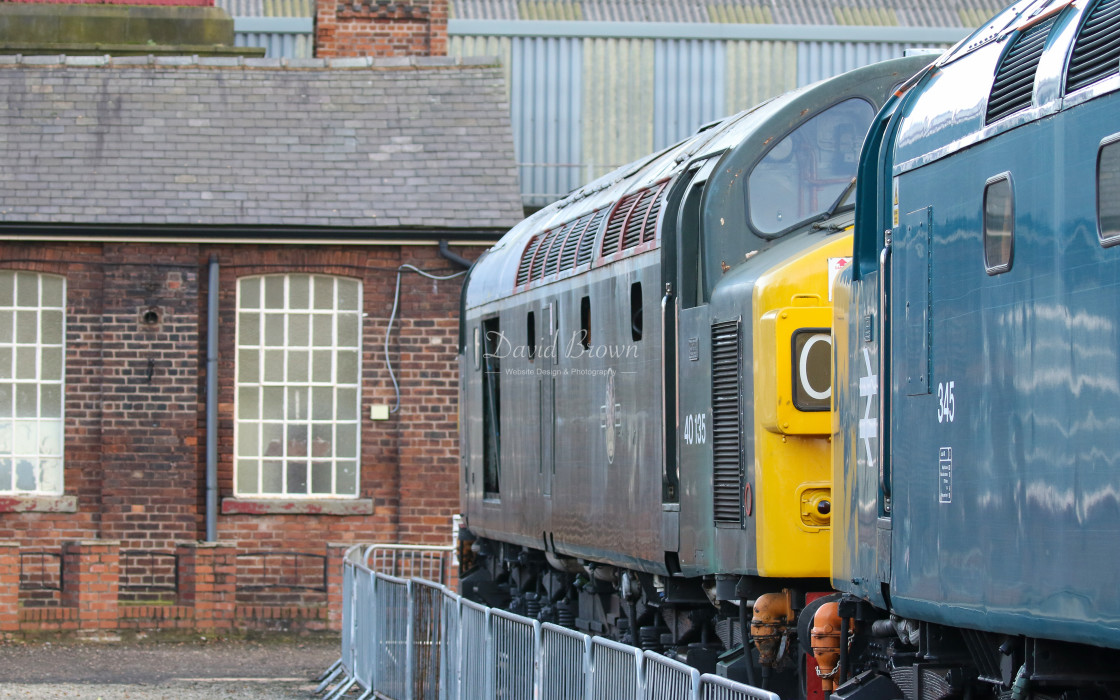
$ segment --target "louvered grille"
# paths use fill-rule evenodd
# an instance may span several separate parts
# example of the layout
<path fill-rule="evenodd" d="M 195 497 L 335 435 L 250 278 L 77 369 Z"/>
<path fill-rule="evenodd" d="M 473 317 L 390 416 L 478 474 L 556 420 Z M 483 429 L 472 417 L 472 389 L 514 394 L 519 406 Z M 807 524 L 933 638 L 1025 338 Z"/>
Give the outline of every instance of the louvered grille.
<path fill-rule="evenodd" d="M 591 220 L 587 226 L 587 230 L 583 232 L 583 237 L 579 239 L 579 253 L 576 259 L 576 267 L 589 263 L 595 254 L 595 237 L 599 234 L 599 229 L 607 215 L 607 209 L 600 209 Z"/>
<path fill-rule="evenodd" d="M 1120 0 L 1101 0 L 1090 12 L 1078 35 L 1072 52 L 1066 80 L 1066 93 L 1071 92 L 1118 72 L 1118 63 L 1120 63 Z"/>
<path fill-rule="evenodd" d="M 739 320 L 712 325 L 712 430 L 713 460 L 713 502 L 715 523 L 742 524 L 742 475 L 740 403 L 741 390 L 740 329 Z"/>
<path fill-rule="evenodd" d="M 637 192 L 626 196 L 615 206 L 608 221 L 601 250 L 601 255 L 606 256 L 617 252 L 621 235 L 632 211 L 642 198 L 643 192 Z"/>
<path fill-rule="evenodd" d="M 575 265 L 576 256 L 579 245 L 580 239 L 587 226 L 594 214 L 594 211 L 575 221 L 567 230 L 564 241 L 558 268 L 561 272 L 572 269 Z"/>
<path fill-rule="evenodd" d="M 531 238 L 522 255 L 516 279 L 516 285 L 520 286 L 529 282 L 530 268 L 536 251 L 544 237 L 538 235 Z"/>
<path fill-rule="evenodd" d="M 1054 15 L 1023 32 L 1015 41 L 1006 54 L 997 72 L 988 103 L 986 123 L 990 123 L 1009 115 L 1027 108 L 1031 105 L 1036 71 L 1049 33 L 1058 16 Z"/>
<path fill-rule="evenodd" d="M 667 192 L 667 186 L 668 182 L 666 180 L 659 188 L 646 218 L 646 222 L 643 228 L 641 237 L 643 244 L 655 240 L 656 236 L 656 225 L 658 216 Z"/>
<path fill-rule="evenodd" d="M 626 221 L 623 234 L 622 249 L 626 249 L 634 247 L 641 243 L 643 230 L 654 199 L 657 191 L 649 189 L 642 192 Z"/>
<path fill-rule="evenodd" d="M 547 254 L 544 269 L 543 276 L 547 277 L 556 273 L 562 248 L 573 225 L 573 221 L 558 228 L 552 238 L 552 243 Z"/>
<path fill-rule="evenodd" d="M 543 277 L 545 262 L 549 249 L 556 237 L 558 229 L 554 229 L 543 234 L 542 240 L 540 247 L 535 256 L 530 273 L 529 281 L 536 281 Z"/>

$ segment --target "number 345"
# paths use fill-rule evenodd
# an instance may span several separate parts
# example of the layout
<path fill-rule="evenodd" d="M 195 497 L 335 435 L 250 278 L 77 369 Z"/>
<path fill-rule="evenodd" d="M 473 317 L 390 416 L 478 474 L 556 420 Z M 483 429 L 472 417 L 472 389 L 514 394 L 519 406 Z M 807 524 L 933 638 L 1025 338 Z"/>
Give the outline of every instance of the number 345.
<path fill-rule="evenodd" d="M 944 383 L 938 383 L 938 403 L 937 418 L 939 423 L 947 422 L 952 423 L 955 417 L 955 405 L 954 388 L 955 382 L 951 381 Z"/>

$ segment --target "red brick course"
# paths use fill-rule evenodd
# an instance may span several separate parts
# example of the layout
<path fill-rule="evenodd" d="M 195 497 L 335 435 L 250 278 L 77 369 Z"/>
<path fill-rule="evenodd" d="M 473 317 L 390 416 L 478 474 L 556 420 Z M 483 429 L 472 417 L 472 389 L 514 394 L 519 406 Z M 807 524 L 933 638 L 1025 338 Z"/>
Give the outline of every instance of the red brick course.
<path fill-rule="evenodd" d="M 416 0 L 410 3 L 400 3 L 389 0 L 317 0 L 316 15 L 316 57 L 324 58 L 374 56 L 378 57 L 401 56 L 447 56 L 447 34 L 448 0 Z"/>

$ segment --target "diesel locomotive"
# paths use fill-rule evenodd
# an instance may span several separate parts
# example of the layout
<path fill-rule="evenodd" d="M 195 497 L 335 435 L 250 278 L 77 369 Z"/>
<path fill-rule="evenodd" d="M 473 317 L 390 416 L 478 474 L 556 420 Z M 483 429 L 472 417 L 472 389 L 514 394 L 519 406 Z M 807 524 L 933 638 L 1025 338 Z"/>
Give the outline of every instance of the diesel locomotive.
<path fill-rule="evenodd" d="M 1120 418 L 1120 0 L 1019 0 L 946 53 L 872 66 L 780 97 L 713 126 L 674 147 L 592 183 L 523 222 L 476 264 L 465 287 L 461 343 L 462 503 L 475 557 L 461 579 L 466 596 L 644 646 L 792 697 L 844 700 L 1091 700 L 1120 697 Z"/>
<path fill-rule="evenodd" d="M 860 147 L 873 119 L 895 89 L 933 59 L 928 54 L 879 63 L 781 96 L 701 130 L 681 143 L 594 181 L 520 223 L 475 263 L 464 285 L 460 347 L 463 541 L 472 549 L 460 583 L 464 594 L 488 604 L 669 653 L 708 671 L 719 667 L 760 684 L 797 694 L 816 662 L 797 650 L 796 615 L 818 594 L 831 592 L 829 558 L 833 495 L 831 480 L 831 279 L 850 262 L 856 171 Z M 741 641 L 749 635 L 755 644 L 748 658 Z"/>

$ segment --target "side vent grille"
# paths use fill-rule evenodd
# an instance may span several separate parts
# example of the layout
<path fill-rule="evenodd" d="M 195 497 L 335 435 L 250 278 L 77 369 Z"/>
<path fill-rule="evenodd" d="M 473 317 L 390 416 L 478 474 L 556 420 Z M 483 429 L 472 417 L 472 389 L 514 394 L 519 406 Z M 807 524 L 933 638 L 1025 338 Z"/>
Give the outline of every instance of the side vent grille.
<path fill-rule="evenodd" d="M 602 250 L 604 256 L 623 250 L 635 247 L 640 244 L 655 240 L 657 217 L 667 190 L 668 180 L 646 189 L 626 195 L 615 207 L 608 222 Z"/>
<path fill-rule="evenodd" d="M 591 260 L 594 248 L 594 242 L 598 227 L 606 215 L 607 209 L 601 209 L 588 213 L 576 220 L 570 221 L 556 228 L 546 231 L 531 238 L 523 251 L 517 273 L 515 285 L 519 287 L 533 281 L 537 281 L 554 274 L 570 270 Z"/>
<path fill-rule="evenodd" d="M 712 434 L 713 456 L 713 507 L 715 523 L 742 525 L 742 481 L 740 381 L 741 374 L 740 321 L 733 321 L 713 325 L 711 342 L 712 366 Z"/>
<path fill-rule="evenodd" d="M 530 239 L 528 244 L 523 251 L 516 279 L 516 285 L 519 286 L 526 284 L 529 280 L 531 266 L 537 250 L 544 238 L 544 235 L 537 235 Z"/>
<path fill-rule="evenodd" d="M 1100 0 L 1090 12 L 1079 32 L 1071 55 L 1066 82 L 1066 94 L 1111 75 L 1117 74 L 1120 61 L 1120 0 Z"/>
<path fill-rule="evenodd" d="M 594 245 L 598 230 L 607 214 L 609 210 L 605 208 L 595 212 L 594 215 L 580 239 L 577 257 L 576 266 L 581 266 L 587 264 L 592 260 L 594 253 Z"/>
<path fill-rule="evenodd" d="M 997 71 L 988 103 L 986 123 L 990 123 L 1027 108 L 1031 105 L 1036 71 L 1049 33 L 1057 19 L 1058 15 L 1054 15 L 1027 30 L 1018 36 L 1007 52 Z"/>

